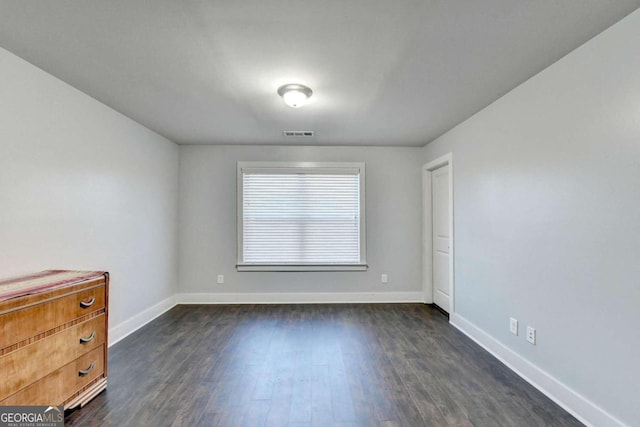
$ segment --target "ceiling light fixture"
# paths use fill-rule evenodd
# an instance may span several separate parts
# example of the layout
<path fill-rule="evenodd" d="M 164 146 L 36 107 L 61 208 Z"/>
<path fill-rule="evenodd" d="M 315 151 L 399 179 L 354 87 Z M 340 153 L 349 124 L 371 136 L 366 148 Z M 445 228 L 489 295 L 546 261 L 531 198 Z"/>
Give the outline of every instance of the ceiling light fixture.
<path fill-rule="evenodd" d="M 311 96 L 313 92 L 310 88 L 304 85 L 298 84 L 286 84 L 279 87 L 277 92 L 283 99 L 286 104 L 291 107 L 296 108 L 300 107 L 306 104 Z"/>

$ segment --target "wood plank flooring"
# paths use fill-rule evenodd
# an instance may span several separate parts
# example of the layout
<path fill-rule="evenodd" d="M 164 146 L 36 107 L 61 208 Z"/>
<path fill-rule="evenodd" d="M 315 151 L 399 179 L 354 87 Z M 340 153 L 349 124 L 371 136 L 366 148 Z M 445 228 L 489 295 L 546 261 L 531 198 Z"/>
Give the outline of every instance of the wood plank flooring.
<path fill-rule="evenodd" d="M 179 305 L 109 349 L 109 388 L 83 408 L 66 414 L 66 426 L 322 426 L 580 426 L 579 422 L 450 325 L 444 315 L 432 307 L 421 304 L 328 304 L 324 305 Z"/>

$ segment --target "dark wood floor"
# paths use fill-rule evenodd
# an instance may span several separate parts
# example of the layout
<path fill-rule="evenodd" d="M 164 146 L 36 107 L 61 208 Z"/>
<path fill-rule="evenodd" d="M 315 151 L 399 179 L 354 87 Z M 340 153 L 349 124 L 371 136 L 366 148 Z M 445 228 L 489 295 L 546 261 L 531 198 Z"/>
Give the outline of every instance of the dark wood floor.
<path fill-rule="evenodd" d="M 111 348 L 108 389 L 83 408 L 67 414 L 67 426 L 399 426 L 579 426 L 579 422 L 517 376 L 482 349 L 448 324 L 446 317 L 434 308 L 420 304 L 348 304 L 344 305 L 236 305 L 178 306 Z"/>

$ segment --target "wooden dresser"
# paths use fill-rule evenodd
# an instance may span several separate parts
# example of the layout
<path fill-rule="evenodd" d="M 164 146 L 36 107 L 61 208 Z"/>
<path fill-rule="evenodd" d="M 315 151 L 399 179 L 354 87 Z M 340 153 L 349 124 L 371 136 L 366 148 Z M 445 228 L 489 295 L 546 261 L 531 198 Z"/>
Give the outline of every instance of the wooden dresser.
<path fill-rule="evenodd" d="M 28 276 L 0 281 L 0 405 L 63 405 L 65 409 L 82 406 L 107 387 L 108 273 L 89 271 L 57 271 L 51 270 Z"/>

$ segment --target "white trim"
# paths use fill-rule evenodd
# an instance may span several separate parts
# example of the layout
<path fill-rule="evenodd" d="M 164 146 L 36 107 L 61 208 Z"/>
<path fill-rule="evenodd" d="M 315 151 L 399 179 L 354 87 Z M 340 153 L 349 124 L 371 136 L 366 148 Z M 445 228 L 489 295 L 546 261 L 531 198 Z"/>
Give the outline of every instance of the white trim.
<path fill-rule="evenodd" d="M 340 265 L 336 264 L 332 265 L 267 265 L 245 264 L 236 265 L 237 271 L 250 271 L 258 272 L 265 271 L 276 272 L 305 271 L 365 271 L 368 269 L 368 265 L 352 264 L 354 265 Z"/>
<path fill-rule="evenodd" d="M 263 304 L 322 303 L 409 303 L 422 302 L 422 292 L 362 292 L 358 293 L 178 293 L 137 314 L 113 327 L 109 328 L 109 340 L 108 347 L 112 346 L 179 304 Z"/>
<path fill-rule="evenodd" d="M 109 329 L 109 339 L 108 346 L 110 347 L 134 332 L 172 308 L 176 305 L 176 296 L 175 294 L 170 297 L 139 313 L 120 323 L 110 328 Z"/>
<path fill-rule="evenodd" d="M 422 179 L 423 187 L 422 191 L 423 199 L 423 219 L 422 228 L 423 232 L 422 247 L 422 263 L 423 269 L 422 273 L 423 289 L 424 294 L 423 299 L 424 303 L 429 304 L 433 303 L 432 256 L 432 194 L 431 175 L 433 171 L 445 165 L 449 166 L 448 182 L 449 192 L 449 228 L 450 235 L 449 272 L 449 315 L 455 313 L 455 276 L 454 261 L 455 257 L 454 212 L 454 208 L 453 201 L 454 197 L 453 178 L 453 157 L 452 153 L 448 153 L 422 166 Z"/>
<path fill-rule="evenodd" d="M 530 384 L 548 397 L 587 426 L 625 426 L 624 423 L 548 373 L 509 348 L 460 315 L 453 313 L 450 317 L 451 324 L 478 344 Z"/>
<path fill-rule="evenodd" d="M 255 169 L 260 173 L 265 173 L 268 171 L 272 173 L 278 173 L 273 169 L 279 169 L 291 173 L 297 171 L 306 169 L 308 173 L 346 173 L 357 174 L 361 173 L 361 169 L 364 165 L 364 162 L 293 162 L 249 161 L 237 161 L 238 173 L 252 173 Z M 247 169 L 247 171 L 242 171 L 242 169 Z"/>
<path fill-rule="evenodd" d="M 316 304 L 327 303 L 389 303 L 422 302 L 423 296 L 422 292 L 355 292 L 353 293 L 185 293 L 176 295 L 176 304 L 183 304 L 297 304 L 312 303 Z"/>

